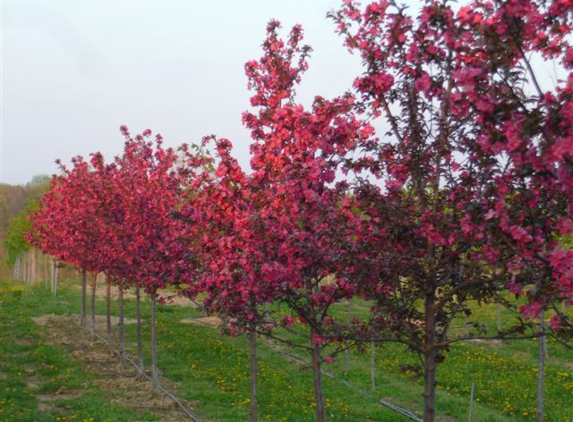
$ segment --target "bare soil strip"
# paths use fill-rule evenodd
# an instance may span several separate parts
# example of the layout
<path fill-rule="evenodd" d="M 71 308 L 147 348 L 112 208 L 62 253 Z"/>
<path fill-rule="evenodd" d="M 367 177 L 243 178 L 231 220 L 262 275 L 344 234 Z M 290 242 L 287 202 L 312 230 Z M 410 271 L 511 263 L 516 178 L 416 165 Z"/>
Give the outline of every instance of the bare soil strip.
<path fill-rule="evenodd" d="M 172 292 L 168 292 L 159 290 L 159 294 L 165 299 L 165 305 L 172 305 L 194 307 L 198 305 L 189 299 L 176 294 Z M 99 281 L 96 285 L 96 297 L 99 298 L 105 299 L 107 293 L 106 290 L 106 284 Z M 117 300 L 119 296 L 117 285 L 111 285 L 111 300 L 113 301 Z M 124 299 L 135 299 L 135 294 L 133 289 L 126 289 L 124 292 Z M 87 297 L 91 297 L 91 286 L 88 282 L 87 291 Z M 81 284 L 75 283 L 73 288 L 77 290 L 81 290 Z M 142 292 L 142 299 L 147 296 Z"/>
<path fill-rule="evenodd" d="M 186 324 L 191 324 L 204 325 L 217 328 L 221 325 L 221 321 L 220 318 L 213 316 L 206 316 L 208 317 L 188 318 L 184 319 L 179 322 Z"/>
<path fill-rule="evenodd" d="M 132 409 L 137 412 L 147 412 L 153 414 L 162 421 L 177 422 L 187 422 L 191 419 L 182 412 L 176 403 L 164 395 L 153 391 L 152 383 L 144 379 L 138 379 L 135 368 L 128 363 L 121 365 L 117 355 L 112 352 L 106 344 L 98 340 L 91 334 L 82 329 L 76 317 L 72 315 L 45 315 L 32 320 L 37 324 L 46 327 L 48 334 L 44 340 L 47 344 L 63 348 L 68 351 L 70 357 L 81 362 L 86 373 L 94 374 L 97 378 L 95 384 L 99 386 L 103 392 L 107 392 L 110 402 L 120 406 Z M 63 387 L 51 395 L 38 395 L 40 409 L 52 410 L 56 400 L 81 396 L 85 392 L 77 390 L 69 390 Z M 176 392 L 177 384 L 162 378 L 161 383 L 168 391 Z M 105 317 L 98 316 L 96 323 L 96 329 L 101 333 L 105 332 Z M 193 405 L 183 401 L 187 408 L 192 409 Z M 130 421 L 136 422 L 137 418 Z"/>

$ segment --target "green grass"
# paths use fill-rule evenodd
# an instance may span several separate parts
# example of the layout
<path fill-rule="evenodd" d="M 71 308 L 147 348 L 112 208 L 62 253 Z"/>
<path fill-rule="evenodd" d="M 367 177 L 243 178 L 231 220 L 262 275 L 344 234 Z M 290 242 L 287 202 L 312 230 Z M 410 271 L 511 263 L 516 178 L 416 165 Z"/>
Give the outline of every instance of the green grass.
<path fill-rule="evenodd" d="M 31 288 L 19 284 L 0 282 L 0 422 L 99 421 L 107 421 L 111 422 L 133 420 L 134 411 L 111 404 L 106 393 L 93 384 L 95 378 L 84 372 L 79 363 L 69 358 L 66 351 L 43 343 L 41 334 L 43 329 L 32 322 L 31 317 L 47 314 L 63 314 L 70 311 L 70 302 L 75 299 L 69 290 L 57 298 L 53 298 L 42 288 Z M 56 393 L 62 386 L 67 390 L 82 390 L 81 396 L 50 401 L 48 410 L 40 411 L 39 406 L 38 395 L 48 395 Z M 157 420 L 148 414 L 137 414 L 138 420 Z"/>
<path fill-rule="evenodd" d="M 234 422 L 248 419 L 249 397 L 248 345 L 245 336 L 234 338 L 222 336 L 211 327 L 180 323 L 184 318 L 200 316 L 190 307 L 166 306 L 158 309 L 159 365 L 164 375 L 179 385 L 178 395 L 194 404 L 195 410 L 204 418 L 214 422 Z M 471 383 L 475 384 L 474 422 L 502 422 L 535 420 L 536 342 L 520 341 L 499 345 L 463 343 L 453 346 L 445 361 L 438 369 L 438 420 L 467 421 Z M 398 345 L 377 345 L 376 350 L 376 389 L 372 391 L 370 373 L 370 347 L 366 346 L 364 352 L 351 351 L 350 373 L 344 374 L 344 355 L 339 355 L 334 363 L 323 367 L 334 378 L 324 377 L 328 421 L 405 421 L 410 420 L 377 403 L 383 398 L 419 414 L 422 407 L 421 380 L 415 373 L 400 370 L 401 366 L 418 364 L 417 357 Z M 75 313 L 79 308 L 79 290 L 62 287 L 59 298 L 53 298 L 41 288 L 25 289 L 19 298 L 8 292 L 2 302 L 2 324 L 5 317 L 10 319 L 7 347 L 2 341 L 2 354 L 9 357 L 0 372 L 16 371 L 22 373 L 26 367 L 37 366 L 45 383 L 45 388 L 58 389 L 58 377 L 64 377 L 67 384 L 92 389 L 81 398 L 96 403 L 99 396 L 97 390 L 76 365 L 57 349 L 44 346 L 39 342 L 38 329 L 27 317 L 48 313 Z M 261 421 L 314 421 L 312 375 L 309 369 L 288 360 L 261 341 L 259 349 L 260 380 L 259 393 Z M 560 345 L 550 344 L 546 386 L 546 421 L 570 422 L 573 414 L 573 376 L 568 366 L 573 360 Z M 37 413 L 35 397 L 23 382 L 0 392 L 3 414 L 11 407 L 10 414 L 19 418 L 0 420 L 55 420 Z M 89 405 L 78 399 L 66 415 L 77 414 L 77 420 L 94 416 Z M 149 328 L 149 307 L 146 300 L 143 307 L 144 333 L 147 347 Z M 126 420 L 119 413 L 111 414 L 97 414 L 96 420 Z M 127 338 L 134 351 L 135 326 L 129 324 L 126 329 Z M 125 313 L 132 319 L 135 315 L 134 300 L 127 300 Z M 31 347 L 38 355 L 20 354 L 18 348 Z M 34 340 L 31 345 L 19 343 L 13 339 L 30 337 Z M 491 324 L 491 309 L 475 309 L 483 313 Z M 97 301 L 97 313 L 104 314 L 104 301 Z M 0 387 L 7 381 L 17 383 L 11 376 L 0 380 Z M 100 406 L 102 411 L 111 412 L 110 406 Z M 349 388 L 341 381 L 346 378 L 353 388 Z M 113 304 L 112 312 L 117 315 L 117 304 Z M 303 356 L 305 352 L 288 350 Z M 28 414 L 33 415 L 26 419 L 19 417 Z"/>
<path fill-rule="evenodd" d="M 438 390 L 437 401 L 438 415 L 449 416 L 457 420 L 467 420 L 471 387 L 474 383 L 475 400 L 478 405 L 474 406 L 473 421 L 515 420 L 520 421 L 534 420 L 536 409 L 537 355 L 538 344 L 536 339 L 480 342 L 464 342 L 454 343 L 446 354 L 446 361 L 438 367 Z M 379 394 L 391 396 L 408 409 L 422 409 L 421 391 L 423 387 L 421 375 L 409 370 L 404 371 L 400 368 L 420 366 L 419 358 L 402 345 L 389 343 L 376 346 L 376 372 L 381 381 L 377 381 Z M 548 343 L 549 357 L 546 362 L 545 391 L 545 421 L 573 422 L 573 375 L 572 371 L 573 359 L 571 351 L 549 338 Z M 352 368 L 350 376 L 353 383 L 364 390 L 371 388 L 370 365 L 371 347 L 367 344 L 361 357 L 357 352 L 352 352 Z M 497 331 L 497 305 L 472 305 L 472 320 L 485 324 L 491 334 Z M 352 308 L 353 315 L 365 319 L 369 304 L 355 299 Z M 514 322 L 516 315 L 502 307 L 501 318 L 504 328 L 510 327 Z M 459 317 L 451 330 L 460 335 L 465 335 L 467 319 Z M 338 304 L 334 310 L 337 318 L 346 319 L 347 304 Z M 343 359 L 339 358 L 337 364 L 332 365 L 339 377 L 343 377 Z M 404 382 L 415 394 L 404 391 Z M 290 338 L 296 342 L 302 341 Z"/>
<path fill-rule="evenodd" d="M 245 336 L 233 338 L 221 336 L 217 330 L 205 326 L 179 323 L 186 318 L 200 316 L 193 309 L 178 307 L 163 307 L 158 310 L 158 321 L 160 368 L 171 380 L 181 383 L 180 396 L 197 404 L 196 410 L 205 417 L 214 421 L 229 421 L 248 420 L 249 404 L 249 356 Z M 311 372 L 287 361 L 260 342 L 259 379 L 259 396 L 261 421 L 314 421 L 314 397 Z M 325 386 L 327 393 L 327 411 L 331 421 L 354 421 L 385 420 L 406 421 L 390 410 L 378 405 L 372 399 L 369 406 L 364 406 L 362 397 L 336 382 L 326 379 Z M 148 341 L 148 308 L 144 306 L 144 334 Z M 127 338 L 135 338 L 135 326 L 127 326 Z M 129 304 L 127 315 L 133 317 L 133 306 Z"/>

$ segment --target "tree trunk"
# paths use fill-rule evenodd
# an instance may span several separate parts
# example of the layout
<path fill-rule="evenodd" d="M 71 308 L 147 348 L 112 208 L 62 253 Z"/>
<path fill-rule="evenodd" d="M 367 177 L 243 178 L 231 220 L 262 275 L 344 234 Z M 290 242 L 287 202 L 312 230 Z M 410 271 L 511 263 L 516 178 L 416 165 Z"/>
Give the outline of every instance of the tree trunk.
<path fill-rule="evenodd" d="M 82 297 L 81 314 L 81 318 L 82 326 L 87 329 L 86 312 L 86 301 L 87 279 L 87 272 L 84 270 L 82 270 Z"/>
<path fill-rule="evenodd" d="M 544 372 L 546 349 L 546 338 L 544 333 L 545 329 L 544 324 L 544 312 L 542 311 L 540 315 L 540 331 L 542 335 L 538 339 L 538 370 L 537 393 L 537 408 L 536 412 L 537 416 L 537 422 L 543 422 L 544 418 Z"/>
<path fill-rule="evenodd" d="M 96 298 L 97 276 L 97 272 L 92 273 L 91 297 L 91 331 L 95 333 L 96 331 Z"/>
<path fill-rule="evenodd" d="M 21 280 L 25 282 L 26 282 L 28 281 L 27 274 L 28 273 L 27 269 L 27 264 L 26 253 L 24 252 L 21 253 L 22 258 L 22 262 L 21 266 L 22 270 L 22 275 Z"/>
<path fill-rule="evenodd" d="M 424 415 L 423 422 L 435 422 L 436 413 L 435 404 L 436 374 L 437 365 L 436 360 L 437 352 L 433 349 L 425 354 L 425 372 L 424 400 Z"/>
<path fill-rule="evenodd" d="M 18 265 L 18 270 L 16 271 L 16 275 L 15 279 L 21 281 L 25 281 L 24 277 L 23 258 L 23 253 L 20 253 L 17 258 L 16 261 L 16 262 Z"/>
<path fill-rule="evenodd" d="M 316 407 L 316 422 L 326 422 L 325 403 L 323 393 L 322 379 L 321 368 L 321 348 L 319 344 L 315 344 L 314 338 L 314 331 L 311 336 L 312 359 L 312 363 L 314 386 L 315 397 Z"/>
<path fill-rule="evenodd" d="M 36 272 L 37 268 L 36 261 L 36 250 L 35 248 L 31 248 L 29 252 L 30 256 L 30 283 L 35 283 L 37 280 L 37 276 Z"/>
<path fill-rule="evenodd" d="M 258 392 L 257 394 L 258 381 L 257 377 L 258 373 L 257 350 L 257 337 L 255 329 L 255 324 L 253 323 L 250 328 L 249 333 L 250 357 L 250 422 L 258 422 Z"/>
<path fill-rule="evenodd" d="M 140 377 L 144 375 L 145 369 L 144 358 L 142 338 L 141 311 L 141 291 L 140 287 L 136 287 L 136 314 L 137 324 L 136 328 L 137 332 L 137 345 L 139 365 L 139 373 Z"/>
<path fill-rule="evenodd" d="M 106 279 L 106 319 L 106 323 L 108 343 L 112 346 L 112 333 L 111 310 L 111 281 L 108 276 Z"/>
<path fill-rule="evenodd" d="M 32 260 L 31 255 L 32 257 L 31 250 L 30 250 L 26 252 L 27 270 L 27 280 L 28 284 L 31 284 L 33 282 L 32 277 Z"/>
<path fill-rule="evenodd" d="M 23 280 L 23 265 L 22 254 L 21 252 L 17 258 L 17 269 L 15 279 L 18 280 Z"/>
<path fill-rule="evenodd" d="M 435 422 L 436 416 L 435 394 L 436 390 L 437 351 L 435 347 L 436 339 L 436 323 L 434 307 L 436 298 L 433 292 L 431 294 L 427 294 L 425 300 L 425 310 L 426 324 L 425 329 L 424 376 L 424 411 L 423 422 Z"/>
<path fill-rule="evenodd" d="M 125 345 L 124 322 L 124 291 L 123 286 L 119 286 L 119 305 L 118 328 L 118 337 L 119 347 L 122 363 L 125 352 Z"/>
<path fill-rule="evenodd" d="M 376 391 L 376 373 L 375 368 L 376 358 L 375 343 L 371 341 L 371 385 L 372 391 Z"/>
<path fill-rule="evenodd" d="M 18 272 L 19 261 L 19 257 L 16 257 L 13 268 L 12 269 L 12 278 L 13 280 L 17 280 Z"/>
<path fill-rule="evenodd" d="M 57 265 L 56 261 L 54 261 L 54 278 L 53 283 L 54 283 L 52 292 L 53 296 L 57 296 L 58 286 L 59 271 L 59 267 Z"/>
<path fill-rule="evenodd" d="M 350 369 L 350 351 L 348 342 L 346 342 L 345 358 L 345 362 L 344 373 L 345 378 L 348 378 L 349 373 Z M 348 326 L 350 327 L 352 320 L 352 298 L 348 299 Z"/>
<path fill-rule="evenodd" d="M 45 281 L 46 285 L 46 290 L 48 287 L 49 282 L 50 284 L 50 271 L 51 265 L 50 263 L 51 261 L 48 255 L 42 254 L 43 260 L 42 258 L 43 266 L 43 277 Z"/>
<path fill-rule="evenodd" d="M 46 291 L 49 287 L 51 293 L 52 293 L 53 275 L 53 265 L 52 265 L 50 260 L 47 260 L 47 256 L 43 255 L 45 257 L 44 262 L 44 270 L 43 268 L 44 275 L 45 285 Z"/>
<path fill-rule="evenodd" d="M 473 407 L 474 399 L 475 387 L 475 383 L 473 383 L 471 384 L 470 395 L 470 402 L 469 409 L 468 422 L 472 422 L 473 418 Z"/>
<path fill-rule="evenodd" d="M 158 366 L 157 347 L 157 338 L 156 315 L 156 293 L 154 292 L 151 296 L 151 342 L 150 346 L 151 362 L 151 372 L 153 385 L 155 390 L 158 391 L 160 386 Z"/>
<path fill-rule="evenodd" d="M 60 266 L 59 268 L 56 264 L 56 274 L 54 277 L 54 296 L 57 296 L 58 294 L 58 280 L 60 277 Z"/>
<path fill-rule="evenodd" d="M 27 252 L 23 252 L 22 255 L 22 264 L 23 274 L 22 281 L 29 282 L 29 269 Z"/>
<path fill-rule="evenodd" d="M 50 289 L 53 297 L 54 295 L 55 297 L 54 289 L 55 281 L 54 283 L 55 278 L 56 268 L 57 264 L 55 258 L 51 266 L 51 272 Z"/>

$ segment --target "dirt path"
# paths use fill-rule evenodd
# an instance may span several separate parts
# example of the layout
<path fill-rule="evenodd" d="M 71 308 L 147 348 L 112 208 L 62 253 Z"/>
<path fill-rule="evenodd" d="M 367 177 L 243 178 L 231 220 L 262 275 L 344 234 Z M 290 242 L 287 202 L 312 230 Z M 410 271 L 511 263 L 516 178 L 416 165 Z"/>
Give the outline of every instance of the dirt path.
<path fill-rule="evenodd" d="M 189 422 L 190 418 L 178 406 L 175 402 L 162 394 L 154 393 L 151 382 L 144 380 L 136 380 L 136 369 L 129 363 L 121 365 L 116 354 L 112 353 L 106 344 L 98 340 L 92 335 L 82 329 L 77 318 L 70 315 L 47 315 L 37 318 L 33 318 L 34 322 L 47 328 L 48 333 L 44 341 L 48 344 L 63 348 L 68 351 L 70 357 L 80 361 L 86 373 L 94 374 L 97 378 L 95 382 L 104 392 L 109 392 L 109 399 L 112 403 L 141 412 L 148 412 L 158 417 L 161 421 L 178 422 Z M 38 396 L 40 409 L 51 410 L 53 401 L 68 397 L 76 397 L 84 393 L 78 390 L 69 390 L 63 387 L 53 394 Z M 171 392 L 176 394 L 178 385 L 165 379 L 161 379 L 162 386 Z M 100 316 L 97 320 L 97 327 L 100 333 L 105 332 L 105 318 Z M 193 408 L 192 404 L 183 402 L 189 410 Z M 130 422 L 137 422 L 136 418 Z"/>
<path fill-rule="evenodd" d="M 195 307 L 197 306 L 194 302 L 184 297 L 178 295 L 172 292 L 164 291 L 159 291 L 160 296 L 164 297 L 166 305 L 171 305 Z M 99 279 L 96 285 L 96 297 L 104 300 L 107 294 L 106 284 Z M 112 284 L 110 294 L 112 302 L 117 300 L 119 296 L 118 287 Z M 135 299 L 134 289 L 126 289 L 124 292 L 124 299 Z M 88 280 L 87 290 L 86 294 L 89 299 L 91 296 L 91 287 L 90 280 Z M 77 290 L 81 290 L 81 284 L 75 283 L 73 288 Z M 146 294 L 142 292 L 142 296 L 143 300 L 147 300 Z"/>

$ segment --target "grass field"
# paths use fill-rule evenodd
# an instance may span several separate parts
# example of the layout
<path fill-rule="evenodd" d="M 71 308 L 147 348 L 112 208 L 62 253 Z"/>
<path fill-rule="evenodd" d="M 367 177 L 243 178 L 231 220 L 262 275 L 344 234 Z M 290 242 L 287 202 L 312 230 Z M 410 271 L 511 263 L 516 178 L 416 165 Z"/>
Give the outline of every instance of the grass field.
<path fill-rule="evenodd" d="M 48 314 L 64 315 L 77 312 L 80 307 L 79 290 L 69 283 L 62 286 L 55 299 L 41 286 L 29 286 L 12 282 L 1 282 L 1 308 L 0 421 L 130 421 L 157 420 L 153 415 L 110 404 L 113 392 L 98 387 L 97 375 L 86 374 L 79 362 L 72 358 L 66 348 L 47 345 L 45 328 L 36 325 L 30 318 Z M 164 306 L 159 308 L 158 322 L 160 367 L 164 376 L 175 383 L 178 395 L 193 404 L 194 410 L 205 419 L 214 422 L 230 422 L 248 420 L 249 402 L 248 343 L 245 337 L 230 338 L 220 335 L 213 327 L 181 323 L 184 319 L 200 316 L 192 307 Z M 474 421 L 535 421 L 536 341 L 519 341 L 500 344 L 478 343 L 462 343 L 453 347 L 445 362 L 439 369 L 438 421 L 467 421 L 471 384 L 475 385 Z M 375 350 L 376 386 L 372 389 L 370 368 L 371 350 L 367 346 L 362 353 L 352 351 L 349 374 L 344 374 L 344 355 L 323 369 L 332 377 L 324 376 L 329 421 L 405 421 L 410 420 L 379 404 L 380 398 L 419 414 L 422 406 L 421 381 L 414 373 L 400 371 L 401 366 L 415 364 L 417 358 L 397 345 L 377 345 Z M 309 368 L 288 359 L 265 341 L 260 340 L 260 412 L 262 421 L 314 421 L 312 378 Z M 571 422 L 573 413 L 573 358 L 562 346 L 550 343 L 546 377 L 546 421 Z M 135 326 L 127 325 L 127 334 L 130 346 L 134 351 Z M 84 392 L 77 397 L 56 396 L 63 389 Z M 146 302 L 144 308 L 144 334 L 148 334 L 149 308 Z M 40 397 L 51 394 L 57 398 L 46 408 Z M 126 315 L 134 318 L 134 301 L 127 300 Z M 97 313 L 104 314 L 104 303 L 99 299 Z M 491 309 L 483 309 L 484 317 L 492 319 Z M 285 349 L 285 351 L 305 357 L 302 351 Z M 117 312 L 115 303 L 112 312 Z"/>

